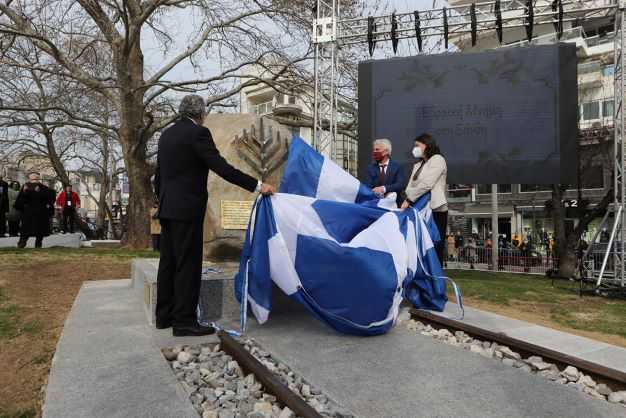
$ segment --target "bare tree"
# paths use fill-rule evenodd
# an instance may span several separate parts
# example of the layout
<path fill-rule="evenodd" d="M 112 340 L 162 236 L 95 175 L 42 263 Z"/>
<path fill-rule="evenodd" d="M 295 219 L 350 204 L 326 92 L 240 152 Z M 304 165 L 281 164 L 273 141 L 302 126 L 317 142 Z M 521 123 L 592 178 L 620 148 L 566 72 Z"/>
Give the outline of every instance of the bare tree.
<path fill-rule="evenodd" d="M 559 259 L 558 266 L 558 274 L 563 277 L 574 277 L 577 273 L 576 269 L 577 263 L 577 256 L 583 233 L 592 221 L 604 215 L 613 199 L 613 189 L 609 188 L 598 204 L 593 208 L 589 208 L 589 202 L 583 199 L 583 179 L 588 178 L 591 169 L 595 166 L 600 166 L 610 168 L 614 165 L 612 156 L 613 148 L 612 134 L 607 133 L 603 136 L 599 136 L 591 146 L 581 147 L 579 154 L 578 181 L 576 188 L 578 196 L 577 202 L 578 204 L 575 228 L 569 232 L 566 228 L 566 208 L 564 204 L 564 197 L 569 185 L 552 185 L 552 198 L 547 204 L 547 211 L 552 215 L 556 245 L 556 255 Z"/>
<path fill-rule="evenodd" d="M 100 127 L 113 130 L 121 146 L 130 186 L 128 245 L 135 247 L 146 247 L 149 235 L 148 211 L 151 200 L 150 169 L 148 145 L 157 133 L 176 118 L 171 101 L 176 93 L 200 92 L 208 96 L 208 104 L 218 104 L 234 96 L 245 86 L 264 82 L 254 79 L 237 84 L 239 73 L 249 66 L 264 66 L 277 78 L 310 56 L 309 39 L 294 20 L 311 19 L 267 0 L 246 1 L 212 0 L 28 0 L 0 2 L 0 31 L 8 41 L 2 43 L 3 58 L 23 39 L 44 55 L 46 61 L 40 64 L 22 63 L 24 68 L 51 73 L 65 80 L 70 80 L 100 96 L 109 103 L 116 115 L 116 125 Z M 185 23 L 194 26 L 186 46 L 179 51 L 171 51 L 177 41 L 169 33 L 175 16 L 185 18 Z M 148 38 L 155 41 L 163 54 L 164 62 L 157 68 L 146 68 L 142 44 Z M 169 76 L 182 64 L 191 64 L 195 76 L 180 80 Z M 80 112 L 60 106 L 58 110 L 73 120 L 87 124 Z M 208 72 L 201 68 L 210 62 L 217 64 L 217 69 Z M 89 61 L 84 58 L 90 55 L 94 57 L 105 57 L 106 61 Z M 31 106 L 34 111 L 47 109 L 41 106 Z M 272 68 L 266 63 L 280 63 Z M 21 62 L 10 62 L 18 67 Z"/>

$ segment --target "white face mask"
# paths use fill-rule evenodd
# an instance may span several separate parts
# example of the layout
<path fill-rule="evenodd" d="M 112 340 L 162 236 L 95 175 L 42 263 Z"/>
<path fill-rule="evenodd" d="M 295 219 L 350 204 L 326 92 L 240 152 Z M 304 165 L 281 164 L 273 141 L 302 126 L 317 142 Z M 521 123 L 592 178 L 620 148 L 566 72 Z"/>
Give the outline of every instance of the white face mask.
<path fill-rule="evenodd" d="M 417 159 L 418 159 L 422 158 L 423 154 L 423 152 L 421 148 L 417 146 L 415 146 L 412 151 L 412 155 Z"/>

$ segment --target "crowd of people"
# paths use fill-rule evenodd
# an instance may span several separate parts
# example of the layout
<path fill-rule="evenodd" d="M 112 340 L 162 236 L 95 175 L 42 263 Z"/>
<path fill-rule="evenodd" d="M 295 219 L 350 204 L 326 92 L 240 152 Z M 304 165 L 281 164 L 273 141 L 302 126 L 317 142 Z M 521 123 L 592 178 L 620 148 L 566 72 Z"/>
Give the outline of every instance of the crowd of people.
<path fill-rule="evenodd" d="M 61 193 L 57 196 L 54 190 L 43 183 L 39 173 L 33 172 L 28 175 L 28 181 L 22 185 L 16 181 L 6 182 L 0 174 L 0 238 L 8 236 L 13 237 L 19 237 L 17 248 L 24 248 L 30 238 L 35 238 L 35 248 L 41 248 L 43 244 L 43 239 L 52 233 L 52 220 L 58 210 L 61 217 L 61 224 L 63 233 L 71 233 L 75 232 L 76 211 L 80 206 L 80 199 L 77 193 L 72 191 L 71 185 L 67 185 Z"/>

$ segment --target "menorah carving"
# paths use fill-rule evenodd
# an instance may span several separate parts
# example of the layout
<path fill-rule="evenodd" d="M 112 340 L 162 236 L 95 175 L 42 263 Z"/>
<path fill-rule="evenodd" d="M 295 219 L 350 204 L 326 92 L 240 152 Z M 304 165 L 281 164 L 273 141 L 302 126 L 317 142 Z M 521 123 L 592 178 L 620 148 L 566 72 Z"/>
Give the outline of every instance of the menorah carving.
<path fill-rule="evenodd" d="M 242 136 L 236 135 L 234 143 L 239 157 L 243 161 L 260 176 L 263 182 L 286 161 L 288 154 L 288 140 L 282 136 L 279 130 L 274 131 L 272 125 L 265 129 L 264 122 L 262 116 L 259 120 L 259 130 L 255 125 L 251 125 L 250 133 L 244 128 Z"/>

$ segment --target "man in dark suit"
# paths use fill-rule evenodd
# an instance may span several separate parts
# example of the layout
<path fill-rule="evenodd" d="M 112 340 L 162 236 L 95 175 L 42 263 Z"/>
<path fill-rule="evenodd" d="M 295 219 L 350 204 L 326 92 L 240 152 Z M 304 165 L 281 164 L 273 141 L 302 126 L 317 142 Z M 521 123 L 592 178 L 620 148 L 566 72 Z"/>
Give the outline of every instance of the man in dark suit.
<path fill-rule="evenodd" d="M 374 162 L 368 167 L 366 183 L 378 196 L 383 197 L 388 194 L 394 192 L 398 194 L 396 201 L 402 201 L 401 194 L 406 186 L 404 173 L 401 166 L 391 159 L 392 144 L 388 139 L 378 139 L 374 141 L 372 155 Z"/>
<path fill-rule="evenodd" d="M 6 216 L 10 209 L 9 206 L 8 196 L 9 186 L 7 182 L 3 180 L 3 176 L 0 172 L 0 238 L 4 238 L 6 231 Z"/>
<path fill-rule="evenodd" d="M 199 95 L 188 95 L 182 99 L 179 109 L 180 119 L 162 133 L 159 142 L 155 183 L 155 191 L 159 199 L 158 217 L 162 226 L 160 246 L 161 251 L 157 282 L 156 327 L 161 329 L 173 326 L 173 336 L 207 335 L 215 332 L 213 328 L 198 325 L 196 313 L 201 282 L 203 242 L 202 238 L 204 218 L 208 199 L 207 182 L 209 169 L 227 181 L 252 192 L 273 193 L 274 188 L 232 167 L 220 154 L 214 143 L 210 130 L 201 125 L 205 115 L 205 102 Z"/>

